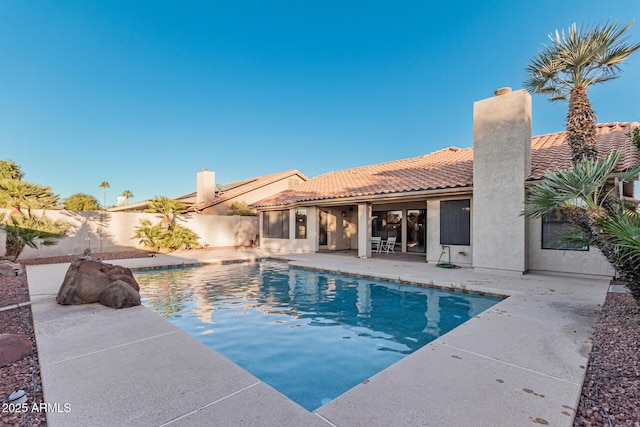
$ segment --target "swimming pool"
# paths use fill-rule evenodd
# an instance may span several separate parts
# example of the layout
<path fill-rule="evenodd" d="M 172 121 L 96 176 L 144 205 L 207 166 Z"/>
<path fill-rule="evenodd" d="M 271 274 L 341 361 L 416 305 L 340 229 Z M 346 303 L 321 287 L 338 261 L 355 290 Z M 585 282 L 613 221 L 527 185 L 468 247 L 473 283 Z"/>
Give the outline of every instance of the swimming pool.
<path fill-rule="evenodd" d="M 305 408 L 311 411 L 323 405 L 370 377 L 500 301 L 498 298 L 451 292 L 342 275 L 289 268 L 285 262 L 266 261 L 257 263 L 231 264 L 136 274 L 143 304 L 150 308 Z"/>

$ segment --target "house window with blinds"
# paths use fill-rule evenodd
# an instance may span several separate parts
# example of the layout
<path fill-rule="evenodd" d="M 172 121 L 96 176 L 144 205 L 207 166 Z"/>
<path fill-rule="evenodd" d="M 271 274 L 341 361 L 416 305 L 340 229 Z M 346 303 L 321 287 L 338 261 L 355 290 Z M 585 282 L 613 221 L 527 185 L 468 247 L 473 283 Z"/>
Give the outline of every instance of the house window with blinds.
<path fill-rule="evenodd" d="M 551 213 L 547 214 L 542 217 L 542 249 L 567 250 L 587 251 L 589 247 L 584 241 L 580 239 L 580 233 L 576 233 L 576 230 L 568 219 L 566 213 L 559 209 L 554 209 Z"/>
<path fill-rule="evenodd" d="M 263 212 L 263 234 L 265 238 L 280 239 L 289 239 L 289 210 L 281 210 L 279 211 L 267 211 Z"/>

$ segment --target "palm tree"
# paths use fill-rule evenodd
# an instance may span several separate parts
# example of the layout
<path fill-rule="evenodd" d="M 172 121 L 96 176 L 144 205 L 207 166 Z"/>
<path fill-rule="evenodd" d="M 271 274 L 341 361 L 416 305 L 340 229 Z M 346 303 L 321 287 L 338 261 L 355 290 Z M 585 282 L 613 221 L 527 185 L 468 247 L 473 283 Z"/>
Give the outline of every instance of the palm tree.
<path fill-rule="evenodd" d="M 188 206 L 185 204 L 179 201 L 171 199 L 165 196 L 156 196 L 151 201 L 148 208 L 144 211 L 151 213 L 160 213 L 163 217 L 162 223 L 164 229 L 171 229 L 175 223 L 176 216 L 187 212 Z"/>
<path fill-rule="evenodd" d="M 171 251 L 187 249 L 199 249 L 200 247 L 197 234 L 188 228 L 175 223 L 176 217 L 187 212 L 188 206 L 177 200 L 170 199 L 164 196 L 156 196 L 150 202 L 149 206 L 145 211 L 151 213 L 158 213 L 162 215 L 162 221 L 154 226 L 148 219 L 140 220 L 140 226 L 136 227 L 136 232 L 133 238 L 138 238 L 141 244 L 155 251 Z"/>
<path fill-rule="evenodd" d="M 542 180 L 531 186 L 523 214 L 536 218 L 550 213 L 555 209 L 561 209 L 566 212 L 569 219 L 579 229 L 592 245 L 596 246 L 615 269 L 619 277 L 627 282 L 636 300 L 640 303 L 640 221 L 640 216 L 632 211 L 626 210 L 623 203 L 614 196 L 615 188 L 608 183 L 621 157 L 621 152 L 615 152 L 599 160 L 582 160 L 571 169 L 547 173 Z M 630 182 L 640 173 L 640 164 L 624 173 L 618 178 L 620 182 Z"/>
<path fill-rule="evenodd" d="M 131 191 L 127 189 L 126 191 L 125 189 L 121 195 L 121 196 L 125 198 L 125 204 L 128 204 L 128 201 L 129 199 L 134 197 L 134 195 Z"/>
<path fill-rule="evenodd" d="M 578 28 L 575 23 L 566 31 L 549 34 L 550 44 L 544 46 L 539 55 L 530 62 L 527 68 L 527 77 L 524 84 L 529 92 L 549 95 L 552 102 L 568 100 L 569 106 L 566 121 L 567 138 L 572 151 L 572 160 L 574 165 L 584 158 L 594 160 L 598 157 L 595 145 L 595 134 L 596 118 L 587 95 L 587 89 L 591 86 L 611 80 L 619 77 L 621 63 L 640 48 L 640 44 L 632 44 L 626 43 L 625 35 L 633 23 L 631 22 L 622 27 L 611 22 L 604 25 L 584 26 Z"/>
<path fill-rule="evenodd" d="M 104 202 L 103 209 L 106 209 L 106 189 L 111 187 L 108 181 L 104 181 L 98 186 L 104 189 Z"/>
<path fill-rule="evenodd" d="M 5 207 L 11 209 L 11 216 L 24 216 L 23 209 L 26 209 L 30 213 L 32 209 L 45 209 L 53 207 L 58 203 L 59 196 L 53 193 L 50 187 L 30 183 L 16 179 L 0 179 L 0 207 Z"/>
<path fill-rule="evenodd" d="M 15 262 L 22 252 L 25 246 L 36 249 L 40 246 L 49 246 L 57 244 L 59 239 L 63 238 L 66 234 L 67 224 L 62 221 L 52 221 L 45 217 L 44 213 L 40 217 L 30 214 L 23 216 L 10 216 L 7 221 L 0 224 L 0 228 L 5 232 L 6 237 L 5 248 L 5 258 L 13 262 Z"/>
<path fill-rule="evenodd" d="M 45 215 L 44 210 L 40 217 L 31 213 L 32 209 L 45 209 L 54 207 L 58 201 L 58 196 L 53 193 L 50 187 L 30 183 L 16 179 L 0 179 L 0 207 L 5 207 L 10 209 L 9 215 L 0 214 L 0 227 L 5 233 L 5 258 L 14 261 L 18 258 L 25 246 L 36 248 L 40 245 L 45 246 L 56 244 L 58 239 L 64 237 L 67 225 L 61 221 L 51 221 Z"/>

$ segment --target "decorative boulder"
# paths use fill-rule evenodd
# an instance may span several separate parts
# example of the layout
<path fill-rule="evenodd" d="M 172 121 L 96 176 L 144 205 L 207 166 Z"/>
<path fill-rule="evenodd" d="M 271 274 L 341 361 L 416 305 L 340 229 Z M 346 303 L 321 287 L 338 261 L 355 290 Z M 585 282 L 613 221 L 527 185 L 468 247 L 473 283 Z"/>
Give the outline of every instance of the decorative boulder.
<path fill-rule="evenodd" d="M 141 305 L 141 301 L 139 292 L 132 288 L 130 284 L 121 280 L 116 280 L 100 292 L 99 297 L 99 303 L 115 309 L 126 308 L 134 306 Z"/>
<path fill-rule="evenodd" d="M 0 277 L 15 276 L 19 274 L 24 270 L 21 264 L 17 264 L 7 260 L 0 260 Z"/>
<path fill-rule="evenodd" d="M 124 283 L 130 287 L 138 296 L 138 306 L 139 304 L 139 286 L 129 269 L 124 267 L 90 260 L 79 260 L 74 262 L 70 265 L 63 282 L 56 297 L 57 303 L 63 305 L 82 304 L 100 302 L 100 294 L 114 282 L 119 281 Z"/>
<path fill-rule="evenodd" d="M 14 334 L 0 334 L 0 368 L 11 364 L 23 358 L 31 353 L 32 349 L 32 341 L 26 336 Z"/>

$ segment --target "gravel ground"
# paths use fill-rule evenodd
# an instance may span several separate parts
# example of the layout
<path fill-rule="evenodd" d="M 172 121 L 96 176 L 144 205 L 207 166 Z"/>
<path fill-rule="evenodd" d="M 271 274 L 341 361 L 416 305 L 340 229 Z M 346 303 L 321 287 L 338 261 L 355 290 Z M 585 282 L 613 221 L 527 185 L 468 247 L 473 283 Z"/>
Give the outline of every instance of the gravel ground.
<path fill-rule="evenodd" d="M 594 426 L 627 427 L 640 427 L 640 309 L 630 294 L 609 293 L 595 328 L 593 338 L 594 346 L 591 354 L 580 401 L 574 423 L 576 427 Z M 0 333 L 13 333 L 26 335 L 33 340 L 32 354 L 8 366 L 0 368 L 0 398 L 24 386 L 29 388 L 28 398 L 30 403 L 42 403 L 43 398 L 38 360 L 30 307 L 0 311 Z M 28 301 L 27 276 L 23 274 L 17 277 L 0 277 L 0 307 Z M 36 412 L 20 413 L 0 413 L 0 426 L 46 426 L 45 414 Z M 147 252 L 133 251 L 134 252 L 94 254 L 94 259 L 99 257 L 103 260 L 143 257 L 149 256 Z M 23 264 L 42 264 L 73 261 L 78 256 L 25 260 Z"/>
<path fill-rule="evenodd" d="M 625 426 L 640 427 L 640 309 L 630 294 L 609 293 L 597 322 L 593 338 L 593 347 L 590 357 L 582 392 L 582 396 L 573 426 Z"/>

